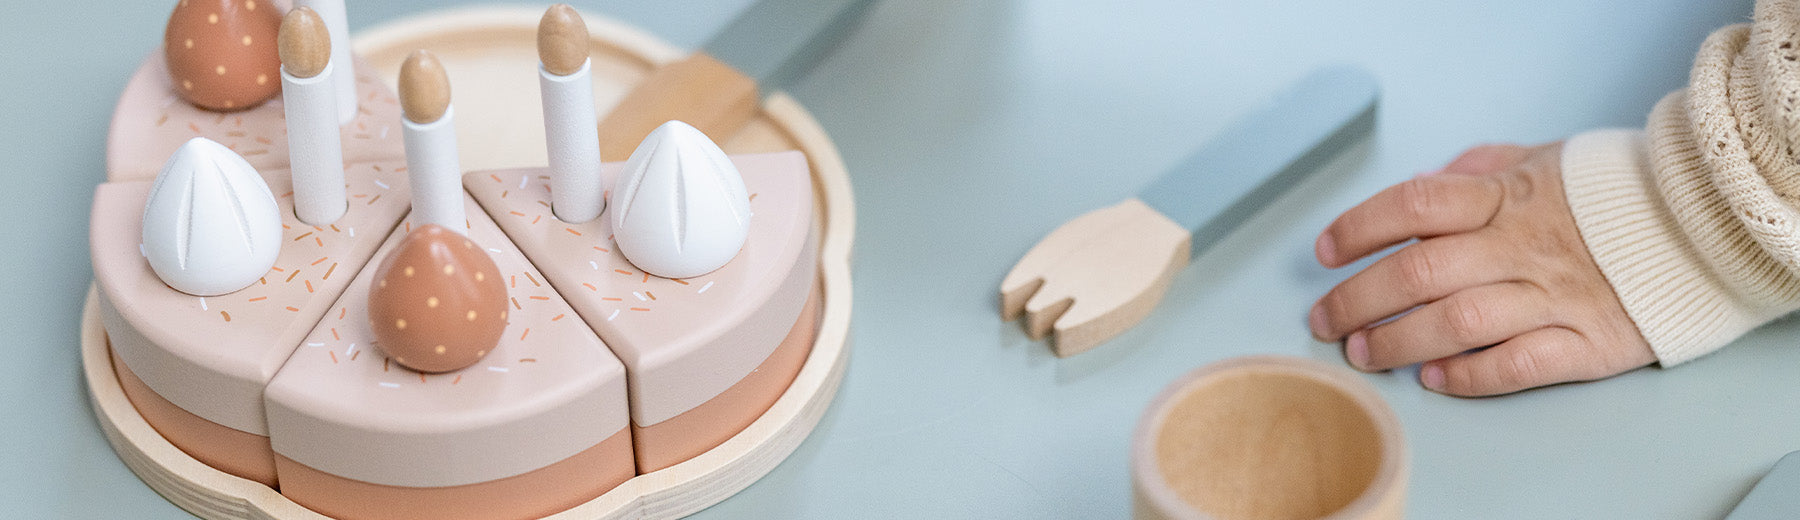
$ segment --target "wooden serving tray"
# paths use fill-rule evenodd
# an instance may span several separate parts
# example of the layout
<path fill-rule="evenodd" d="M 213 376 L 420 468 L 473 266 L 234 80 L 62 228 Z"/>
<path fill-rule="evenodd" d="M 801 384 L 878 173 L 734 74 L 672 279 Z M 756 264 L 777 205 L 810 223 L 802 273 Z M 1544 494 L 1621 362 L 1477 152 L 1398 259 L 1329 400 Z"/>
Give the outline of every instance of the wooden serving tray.
<path fill-rule="evenodd" d="M 821 236 L 819 269 L 825 303 L 818 334 L 807 361 L 790 387 L 762 417 L 721 445 L 686 462 L 631 479 L 602 496 L 548 518 L 561 520 L 671 518 L 697 512 L 737 493 L 776 467 L 809 435 L 831 403 L 848 365 L 851 300 L 850 255 L 855 226 L 854 203 L 848 175 L 832 140 L 804 108 L 779 91 L 765 98 L 761 112 L 742 131 L 720 143 L 729 154 L 800 149 L 811 164 Z M 457 111 L 461 161 L 465 171 L 536 166 L 546 164 L 536 71 L 535 32 L 543 7 L 469 7 L 419 15 L 368 29 L 354 41 L 358 53 L 391 81 L 406 53 L 423 47 L 436 53 L 450 72 Z M 263 485 L 218 471 L 181 452 L 150 427 L 125 397 L 110 362 L 106 334 L 99 321 L 95 291 L 91 286 L 82 319 L 82 361 L 92 405 L 107 438 L 123 461 L 154 490 L 189 512 L 208 519 L 326 519 Z M 654 67 L 681 57 L 683 52 L 639 30 L 607 18 L 583 13 L 594 40 L 592 59 L 597 107 L 610 107 Z"/>

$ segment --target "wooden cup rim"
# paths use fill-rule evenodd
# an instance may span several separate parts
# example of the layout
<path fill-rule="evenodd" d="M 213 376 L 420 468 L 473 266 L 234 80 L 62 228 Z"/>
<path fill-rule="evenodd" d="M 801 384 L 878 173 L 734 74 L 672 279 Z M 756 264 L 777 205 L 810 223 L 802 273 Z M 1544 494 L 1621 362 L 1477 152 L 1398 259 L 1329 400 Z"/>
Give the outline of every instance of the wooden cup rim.
<path fill-rule="evenodd" d="M 1146 408 L 1135 429 L 1131 449 L 1131 472 L 1137 499 L 1167 518 L 1190 520 L 1213 520 L 1212 516 L 1195 509 L 1177 493 L 1164 478 L 1156 456 L 1156 433 L 1162 430 L 1174 405 L 1192 389 L 1233 375 L 1262 374 L 1301 377 L 1324 385 L 1351 399 L 1369 419 L 1384 447 L 1379 468 L 1370 483 L 1351 501 L 1319 520 L 1361 520 L 1375 518 L 1404 493 L 1409 455 L 1398 418 L 1372 385 L 1348 369 L 1305 358 L 1275 355 L 1255 355 L 1222 360 L 1194 369 L 1162 389 Z"/>

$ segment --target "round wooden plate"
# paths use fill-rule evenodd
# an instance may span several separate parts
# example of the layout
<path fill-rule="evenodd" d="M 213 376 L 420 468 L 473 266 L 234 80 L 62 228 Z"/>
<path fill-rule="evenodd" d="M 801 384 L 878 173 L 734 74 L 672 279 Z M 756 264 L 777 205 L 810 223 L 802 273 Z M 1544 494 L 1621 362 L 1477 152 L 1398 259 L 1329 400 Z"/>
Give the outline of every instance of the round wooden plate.
<path fill-rule="evenodd" d="M 778 465 L 810 434 L 834 397 L 848 363 L 848 329 L 851 313 L 850 254 L 855 226 L 852 193 L 847 173 L 833 142 L 801 104 L 778 92 L 765 99 L 761 113 L 744 129 L 721 144 L 731 154 L 798 149 L 810 159 L 821 229 L 820 270 L 825 306 L 813 349 L 793 384 L 763 416 L 723 444 L 689 461 L 632 479 L 600 497 L 548 518 L 580 519 L 674 518 L 699 511 L 744 489 Z M 368 29 L 354 40 L 358 53 L 391 81 L 406 53 L 422 48 L 435 52 L 450 71 L 457 109 L 462 165 L 467 170 L 536 166 L 546 164 L 536 72 L 535 31 L 543 10 L 537 7 L 477 7 L 423 14 Z M 175 448 L 148 425 L 124 396 L 109 360 L 105 331 L 99 322 L 94 289 L 90 288 L 82 320 L 82 360 L 93 408 L 108 439 L 125 464 L 156 491 L 189 512 L 210 519 L 325 519 L 265 486 L 215 470 Z M 683 56 L 681 51 L 641 31 L 606 18 L 583 13 L 594 40 L 592 59 L 597 107 L 610 107 L 652 68 Z"/>

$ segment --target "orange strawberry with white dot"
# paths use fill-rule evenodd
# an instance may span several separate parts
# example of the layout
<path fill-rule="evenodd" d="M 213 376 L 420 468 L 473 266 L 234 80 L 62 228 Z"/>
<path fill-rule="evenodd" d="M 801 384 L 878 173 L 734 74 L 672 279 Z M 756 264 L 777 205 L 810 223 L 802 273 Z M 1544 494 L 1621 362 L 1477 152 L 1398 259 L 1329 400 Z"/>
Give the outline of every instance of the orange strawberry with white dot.
<path fill-rule="evenodd" d="M 204 109 L 219 111 L 234 111 L 254 107 L 278 94 L 281 84 L 277 40 L 281 17 L 269 0 L 180 0 L 171 15 L 165 31 L 164 46 L 165 59 L 173 88 L 180 97 Z"/>
<path fill-rule="evenodd" d="M 485 251 L 463 235 L 438 225 L 423 225 L 410 231 L 378 266 L 369 296 L 369 317 L 378 347 L 397 363 L 422 372 L 448 372 L 471 366 L 489 353 L 499 342 L 507 321 L 507 291 L 494 261 Z"/>

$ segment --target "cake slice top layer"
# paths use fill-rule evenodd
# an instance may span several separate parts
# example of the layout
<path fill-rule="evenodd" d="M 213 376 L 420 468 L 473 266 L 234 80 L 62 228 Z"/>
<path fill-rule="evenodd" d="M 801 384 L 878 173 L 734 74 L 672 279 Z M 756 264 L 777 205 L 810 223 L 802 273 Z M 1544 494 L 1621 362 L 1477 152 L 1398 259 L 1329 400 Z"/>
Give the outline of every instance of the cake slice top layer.
<path fill-rule="evenodd" d="M 107 141 L 107 175 L 108 181 L 153 180 L 168 157 L 185 142 L 194 137 L 206 137 L 233 149 L 259 170 L 288 168 L 289 156 L 285 109 L 280 95 L 251 109 L 234 112 L 214 112 L 199 108 L 177 97 L 161 48 L 150 54 L 129 80 L 115 109 Z M 404 160 L 398 101 L 394 93 L 379 80 L 373 67 L 357 63 L 359 113 L 351 123 L 340 128 L 345 163 Z M 266 81 L 279 83 L 282 78 L 271 76 Z"/>
<path fill-rule="evenodd" d="M 369 318 L 368 298 L 376 269 L 364 269 L 275 377 L 266 391 L 272 446 L 277 453 L 313 468 L 336 475 L 377 484 L 416 487 L 454 486 L 505 478 L 548 466 L 600 443 L 626 428 L 628 414 L 625 368 L 528 261 L 471 199 L 464 197 L 469 217 L 468 238 L 494 259 L 509 296 L 505 330 L 498 345 L 472 366 L 446 373 L 423 374 L 393 361 L 376 344 Z M 414 223 L 409 221 L 396 231 L 368 265 L 374 266 L 390 254 Z"/>
<path fill-rule="evenodd" d="M 473 172 L 464 177 L 465 188 L 548 279 L 518 279 L 519 285 L 549 283 L 565 296 L 577 314 L 612 348 L 631 374 L 632 419 L 639 426 L 654 425 L 701 405 L 736 383 L 768 357 L 797 320 L 816 272 L 816 245 L 812 237 L 814 214 L 811 178 L 805 156 L 798 151 L 731 156 L 750 194 L 750 233 L 744 247 L 724 268 L 690 279 L 665 279 L 643 272 L 621 255 L 611 236 L 609 214 L 579 225 L 558 221 L 551 210 L 547 169 L 526 169 Z M 608 163 L 602 166 L 604 178 L 616 178 L 621 163 Z"/>
<path fill-rule="evenodd" d="M 264 386 L 408 211 L 409 189 L 403 161 L 352 164 L 346 171 L 349 199 L 346 215 L 330 226 L 302 225 L 293 212 L 290 173 L 282 169 L 264 169 L 260 173 L 276 196 L 283 227 L 280 251 L 273 268 L 250 286 L 232 293 L 204 298 L 181 293 L 157 278 L 141 251 L 141 221 L 151 182 L 112 182 L 97 187 L 90 228 L 90 244 L 96 281 L 103 300 L 103 314 L 112 347 L 145 384 L 176 405 L 207 420 L 248 433 L 267 435 L 261 397 Z"/>

